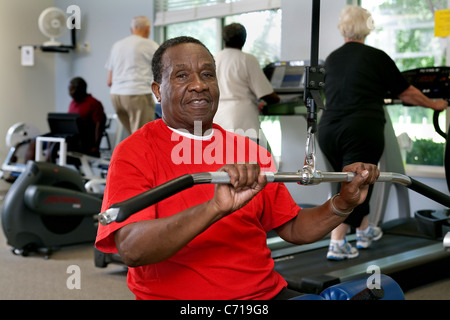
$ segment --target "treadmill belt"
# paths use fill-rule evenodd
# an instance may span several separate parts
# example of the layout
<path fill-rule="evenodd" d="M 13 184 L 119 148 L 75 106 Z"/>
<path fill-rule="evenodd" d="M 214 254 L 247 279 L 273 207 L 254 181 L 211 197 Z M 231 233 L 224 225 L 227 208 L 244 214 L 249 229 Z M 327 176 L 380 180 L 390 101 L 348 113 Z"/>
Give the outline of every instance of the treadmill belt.
<path fill-rule="evenodd" d="M 433 247 L 437 244 L 442 247 L 442 241 L 439 241 L 430 239 L 385 233 L 379 241 L 373 242 L 371 248 L 366 250 L 360 249 L 358 258 L 340 261 L 331 261 L 326 258 L 328 246 L 296 254 L 275 258 L 275 270 L 281 274 L 286 280 L 291 288 L 297 290 L 307 293 L 319 293 L 324 289 L 330 285 L 349 280 L 356 277 L 361 277 L 367 275 L 367 267 L 371 265 L 379 265 L 382 274 L 387 274 L 387 270 L 383 270 L 383 264 L 389 265 L 390 270 L 393 270 L 392 264 L 397 263 L 392 260 L 399 260 L 400 265 L 402 260 L 408 260 L 408 253 L 411 252 L 410 259 L 414 259 L 413 254 L 420 255 L 423 253 L 414 251 L 422 248 Z M 402 266 L 395 269 L 403 268 L 406 266 Z"/>

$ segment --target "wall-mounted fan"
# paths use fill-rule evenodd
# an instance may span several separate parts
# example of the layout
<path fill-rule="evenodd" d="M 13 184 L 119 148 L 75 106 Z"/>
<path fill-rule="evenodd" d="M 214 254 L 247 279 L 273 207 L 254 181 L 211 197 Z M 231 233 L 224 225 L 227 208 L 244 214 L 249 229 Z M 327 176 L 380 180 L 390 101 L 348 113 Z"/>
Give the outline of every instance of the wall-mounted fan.
<path fill-rule="evenodd" d="M 42 12 L 39 17 L 38 23 L 40 31 L 46 36 L 51 39 L 43 44 L 43 46 L 61 46 L 61 43 L 55 40 L 57 38 L 65 34 L 67 30 L 66 21 L 67 17 L 65 12 L 59 8 L 53 7 L 49 7 Z"/>

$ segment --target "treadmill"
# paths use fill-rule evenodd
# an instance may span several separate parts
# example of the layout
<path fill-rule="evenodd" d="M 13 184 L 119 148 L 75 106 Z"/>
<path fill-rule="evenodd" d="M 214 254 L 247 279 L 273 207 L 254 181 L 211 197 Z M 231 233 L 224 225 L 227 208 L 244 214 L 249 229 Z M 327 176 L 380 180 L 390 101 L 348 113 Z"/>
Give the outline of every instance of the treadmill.
<path fill-rule="evenodd" d="M 312 244 L 297 246 L 286 243 L 274 233 L 269 233 L 267 241 L 275 262 L 275 268 L 286 280 L 290 288 L 307 293 L 319 293 L 328 286 L 366 276 L 370 271 L 372 266 L 378 267 L 381 273 L 391 276 L 405 290 L 433 281 L 439 278 L 450 276 L 450 254 L 443 246 L 443 238 L 450 229 L 450 210 L 420 210 L 411 217 L 408 190 L 402 185 L 390 183 L 375 184 L 371 205 L 371 222 L 377 226 L 383 219 L 391 189 L 395 187 L 398 210 L 398 218 L 381 224 L 384 235 L 379 241 L 373 243 L 370 250 L 359 250 L 359 258 L 341 261 L 330 261 L 325 258 L 330 239 L 325 239 Z M 450 99 L 450 67 L 434 67 L 410 70 L 403 73 L 409 82 L 431 98 Z M 397 140 L 388 114 L 386 114 L 385 139 L 386 143 L 385 150 L 379 165 L 381 171 L 404 173 L 404 168 Z M 289 73 L 290 64 L 275 63 L 270 66 L 275 69 L 280 68 Z M 387 98 L 386 104 L 398 104 L 398 100 Z M 346 238 L 351 242 L 356 240 L 355 234 L 351 234 Z M 276 70 L 271 73 L 278 76 L 283 70 Z M 281 94 L 287 91 L 281 89 Z"/>
<path fill-rule="evenodd" d="M 303 114 L 307 112 L 303 101 L 305 74 L 305 67 L 309 65 L 309 60 L 298 60 L 296 61 L 279 61 L 268 64 L 263 70 L 264 73 L 274 89 L 280 98 L 280 102 L 266 107 L 262 110 L 262 115 L 286 115 Z"/>

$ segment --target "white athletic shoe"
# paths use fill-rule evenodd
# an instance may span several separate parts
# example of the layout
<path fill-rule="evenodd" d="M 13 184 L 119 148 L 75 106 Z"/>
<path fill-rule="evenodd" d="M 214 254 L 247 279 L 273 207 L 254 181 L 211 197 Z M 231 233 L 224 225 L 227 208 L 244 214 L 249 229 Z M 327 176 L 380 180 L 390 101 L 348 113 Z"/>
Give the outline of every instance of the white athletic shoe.
<path fill-rule="evenodd" d="M 350 243 L 348 243 L 346 239 L 343 240 L 345 240 L 344 244 L 340 246 L 336 244 L 330 243 L 329 248 L 329 250 L 327 254 L 327 259 L 332 260 L 342 260 L 347 259 L 356 258 L 359 254 L 358 250 L 350 245 Z"/>
<path fill-rule="evenodd" d="M 364 249 L 369 248 L 372 243 L 372 241 L 376 241 L 382 238 L 383 233 L 381 229 L 382 228 L 369 226 L 369 231 L 366 233 L 362 231 L 356 231 L 356 235 L 357 239 L 356 246 L 359 249 Z"/>

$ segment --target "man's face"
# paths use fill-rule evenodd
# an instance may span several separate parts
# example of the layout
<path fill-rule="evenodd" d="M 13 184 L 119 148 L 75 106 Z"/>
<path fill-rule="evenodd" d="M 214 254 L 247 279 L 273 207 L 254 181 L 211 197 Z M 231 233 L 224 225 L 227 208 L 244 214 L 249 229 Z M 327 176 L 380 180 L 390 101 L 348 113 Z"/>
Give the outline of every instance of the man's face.
<path fill-rule="evenodd" d="M 160 84 L 156 83 L 152 85 L 153 91 L 160 102 L 162 106 L 163 114 L 162 118 L 167 125 L 175 129 L 187 129 L 189 132 L 194 133 L 194 121 L 200 121 L 202 124 L 202 133 L 212 127 L 213 118 L 217 110 L 219 98 L 219 91 L 215 69 L 215 63 L 211 55 L 203 46 L 192 43 L 185 43 L 168 48 L 162 58 L 162 76 Z"/>
<path fill-rule="evenodd" d="M 71 83 L 70 82 L 69 89 L 69 94 L 75 101 L 79 102 L 83 101 L 83 100 L 86 95 L 86 94 L 77 84 Z"/>

